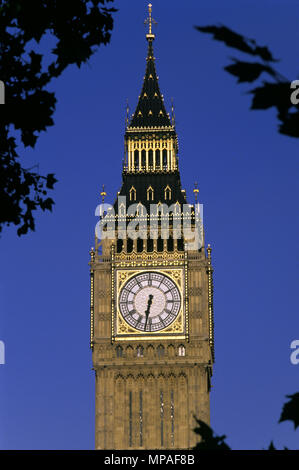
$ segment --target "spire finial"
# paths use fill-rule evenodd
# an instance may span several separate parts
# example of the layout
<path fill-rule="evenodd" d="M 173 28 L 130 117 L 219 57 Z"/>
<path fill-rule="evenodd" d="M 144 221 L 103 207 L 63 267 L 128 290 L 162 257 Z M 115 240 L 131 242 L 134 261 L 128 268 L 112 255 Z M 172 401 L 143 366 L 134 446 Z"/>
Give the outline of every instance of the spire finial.
<path fill-rule="evenodd" d="M 172 113 L 171 118 L 172 122 L 172 126 L 175 127 L 175 116 L 174 105 L 174 101 L 172 97 L 171 100 L 171 111 Z"/>
<path fill-rule="evenodd" d="M 129 103 L 127 98 L 126 103 L 126 127 L 128 127 L 129 123 Z"/>
<path fill-rule="evenodd" d="M 152 17 L 152 5 L 150 2 L 148 5 L 149 16 L 144 22 L 144 23 L 149 25 L 149 31 L 146 35 L 147 40 L 153 40 L 155 39 L 155 35 L 152 32 L 152 26 L 153 24 L 157 24 L 155 20 Z"/>
<path fill-rule="evenodd" d="M 195 196 L 195 200 L 197 204 L 197 199 L 199 191 L 198 186 L 197 188 L 198 184 L 196 181 L 194 185 L 195 186 L 193 191 Z"/>
<path fill-rule="evenodd" d="M 91 247 L 91 249 L 89 253 L 91 257 L 91 262 L 94 262 L 95 260 L 95 251 L 93 247 Z"/>
<path fill-rule="evenodd" d="M 208 258 L 208 264 L 211 265 L 211 253 L 212 249 L 209 243 L 207 248 Z"/>
<path fill-rule="evenodd" d="M 104 205 L 104 201 L 105 197 L 107 194 L 105 191 L 105 185 L 103 184 L 102 188 L 102 192 L 100 194 L 102 197 L 102 202 Z"/>

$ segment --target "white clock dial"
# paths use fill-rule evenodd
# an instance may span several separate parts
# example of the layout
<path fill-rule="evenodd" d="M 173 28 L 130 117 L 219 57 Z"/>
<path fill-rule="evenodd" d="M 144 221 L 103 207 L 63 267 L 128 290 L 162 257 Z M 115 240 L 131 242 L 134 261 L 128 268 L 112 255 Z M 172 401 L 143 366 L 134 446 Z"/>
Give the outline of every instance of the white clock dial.
<path fill-rule="evenodd" d="M 119 305 L 120 311 L 125 321 L 133 327 L 141 331 L 152 332 L 159 331 L 170 325 L 176 318 L 180 310 L 181 302 L 181 298 L 179 290 L 176 284 L 167 276 L 163 274 L 155 272 L 147 272 L 138 274 L 128 280 L 121 290 L 119 298 Z"/>

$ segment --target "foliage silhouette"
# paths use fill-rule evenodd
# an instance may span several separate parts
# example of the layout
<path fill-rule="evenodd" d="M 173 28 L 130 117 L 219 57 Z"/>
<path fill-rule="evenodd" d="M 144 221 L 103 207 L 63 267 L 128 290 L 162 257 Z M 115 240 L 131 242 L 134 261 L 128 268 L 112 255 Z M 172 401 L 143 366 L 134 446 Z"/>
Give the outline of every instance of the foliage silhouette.
<path fill-rule="evenodd" d="M 194 416 L 198 426 L 193 430 L 196 434 L 200 435 L 201 439 L 196 445 L 193 449 L 200 450 L 231 450 L 231 449 L 224 440 L 225 440 L 226 436 L 217 436 L 211 428 L 205 423 Z M 299 392 L 292 395 L 286 395 L 291 400 L 284 404 L 279 421 L 279 423 L 283 421 L 289 420 L 294 422 L 295 430 L 299 425 Z M 276 450 L 272 440 L 267 450 Z M 286 451 L 287 449 L 285 446 L 284 448 Z"/>
<path fill-rule="evenodd" d="M 299 425 L 299 392 L 292 395 L 288 395 L 287 398 L 290 398 L 290 401 L 284 404 L 282 412 L 280 418 L 279 422 L 283 422 L 284 421 L 289 420 L 293 421 L 295 430 Z"/>
<path fill-rule="evenodd" d="M 229 47 L 236 49 L 241 52 L 258 58 L 259 62 L 249 62 L 232 58 L 233 63 L 223 68 L 229 73 L 238 78 L 238 83 L 242 83 L 246 82 L 251 83 L 258 79 L 264 73 L 268 74 L 274 81 L 270 82 L 264 80 L 262 85 L 250 90 L 248 93 L 253 94 L 251 109 L 262 110 L 273 107 L 277 108 L 278 113 L 277 116 L 280 122 L 279 129 L 280 133 L 288 136 L 298 138 L 299 136 L 299 108 L 292 103 L 290 98 L 292 93 L 291 84 L 292 80 L 287 79 L 274 69 L 272 63 L 277 61 L 266 46 L 258 46 L 255 40 L 246 38 L 222 25 L 217 26 L 194 26 L 198 31 L 212 34 L 215 40 L 221 41 Z"/>
<path fill-rule="evenodd" d="M 0 233 L 5 225 L 13 224 L 18 226 L 17 232 L 19 236 L 35 229 L 34 211 L 38 209 L 51 211 L 54 203 L 48 195 L 48 190 L 52 190 L 56 181 L 54 174 L 40 175 L 37 166 L 29 169 L 24 168 L 20 162 L 17 147 L 21 145 L 34 148 L 40 133 L 54 124 L 53 118 L 56 102 L 55 93 L 47 91 L 46 86 L 70 65 L 75 64 L 79 67 L 89 59 L 99 45 L 109 43 L 113 26 L 112 13 L 117 10 L 106 5 L 114 0 L 73 0 L 69 2 L 57 0 L 0 0 L 0 79 L 5 83 L 5 106 L 1 107 L 0 130 Z M 50 54 L 38 50 L 44 37 L 53 38 L 56 43 Z M 45 64 L 52 56 L 53 60 L 49 64 Z"/>
<path fill-rule="evenodd" d="M 201 450 L 230 450 L 230 447 L 223 441 L 226 437 L 225 435 L 221 436 L 217 436 L 209 426 L 204 422 L 198 419 L 194 416 L 197 423 L 198 427 L 194 428 L 194 432 L 200 435 L 201 439 L 199 443 L 197 443 L 194 449 Z"/>

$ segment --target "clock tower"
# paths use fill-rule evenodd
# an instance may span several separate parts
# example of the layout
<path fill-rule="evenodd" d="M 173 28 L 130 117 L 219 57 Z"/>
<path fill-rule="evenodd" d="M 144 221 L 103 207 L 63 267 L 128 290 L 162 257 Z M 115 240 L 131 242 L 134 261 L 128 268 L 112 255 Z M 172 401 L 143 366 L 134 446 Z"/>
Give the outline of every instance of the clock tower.
<path fill-rule="evenodd" d="M 199 437 L 192 431 L 195 425 L 194 416 L 209 424 L 209 396 L 214 355 L 213 320 L 213 284 L 210 246 L 205 248 L 201 206 L 197 203 L 198 189 L 194 188 L 195 204 L 189 204 L 182 188 L 178 163 L 178 143 L 173 110 L 171 118 L 166 111 L 163 96 L 160 92 L 154 57 L 151 6 L 149 4 L 146 69 L 142 88 L 136 109 L 130 120 L 127 116 L 125 136 L 125 156 L 123 164 L 122 184 L 113 205 L 101 204 L 98 213 L 100 219 L 96 231 L 95 248 L 91 249 L 90 273 L 91 285 L 90 320 L 90 342 L 96 381 L 95 395 L 96 413 L 95 437 L 97 449 L 186 449 L 194 447 Z M 102 195 L 103 201 L 106 194 L 103 187 Z"/>

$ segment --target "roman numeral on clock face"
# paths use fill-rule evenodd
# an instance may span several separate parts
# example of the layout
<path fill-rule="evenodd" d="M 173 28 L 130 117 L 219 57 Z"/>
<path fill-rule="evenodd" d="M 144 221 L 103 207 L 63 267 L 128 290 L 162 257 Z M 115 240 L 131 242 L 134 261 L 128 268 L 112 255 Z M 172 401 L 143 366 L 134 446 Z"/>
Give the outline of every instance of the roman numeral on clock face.
<path fill-rule="evenodd" d="M 125 317 L 131 316 L 135 314 L 136 313 L 137 313 L 135 309 L 133 309 L 129 311 L 128 314 L 125 315 Z"/>

